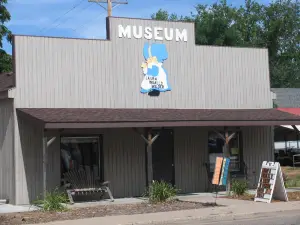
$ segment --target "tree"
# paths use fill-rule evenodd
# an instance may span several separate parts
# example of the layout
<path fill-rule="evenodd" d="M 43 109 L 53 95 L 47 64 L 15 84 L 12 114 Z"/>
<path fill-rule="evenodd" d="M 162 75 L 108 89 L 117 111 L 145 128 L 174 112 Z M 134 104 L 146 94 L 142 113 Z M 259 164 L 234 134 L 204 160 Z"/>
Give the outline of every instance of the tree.
<path fill-rule="evenodd" d="M 271 82 L 273 87 L 300 87 L 300 47 L 299 43 L 300 39 L 300 28 L 299 1 L 284 0 L 286 1 L 277 0 L 264 8 L 264 16 L 262 21 L 262 25 L 265 31 L 262 38 L 269 51 Z"/>
<path fill-rule="evenodd" d="M 5 8 L 5 4 L 7 4 L 7 0 L 0 0 L 0 48 L 4 47 L 3 46 L 2 41 L 3 38 L 7 38 L 7 39 L 10 43 L 11 39 L 11 33 L 8 29 L 4 24 L 9 21 L 10 21 L 11 17 L 11 16 L 6 7 Z"/>
<path fill-rule="evenodd" d="M 186 16 L 187 17 L 179 16 L 176 14 L 175 13 L 169 14 L 168 11 L 167 11 L 160 9 L 155 13 L 154 12 L 151 16 L 151 19 L 157 20 L 168 21 L 194 21 L 191 18 Z"/>
<path fill-rule="evenodd" d="M 236 46 L 240 44 L 240 35 L 237 30 L 236 23 L 237 12 L 236 8 L 227 5 L 226 0 L 222 0 L 218 3 L 215 3 L 210 6 L 198 4 L 196 7 L 197 15 L 192 15 L 194 18 L 196 26 L 196 44 L 203 45 L 211 45 L 232 46 Z"/>
<path fill-rule="evenodd" d="M 12 59 L 11 55 L 7 54 L 4 50 L 0 49 L 0 73 L 9 72 L 13 71 L 12 70 Z"/>
<path fill-rule="evenodd" d="M 2 48 L 3 48 L 3 44 L 2 42 L 3 38 L 6 38 L 10 43 L 12 35 L 8 28 L 5 25 L 6 22 L 10 21 L 11 17 L 10 14 L 5 6 L 6 3 L 7 5 L 7 0 L 0 0 L 0 73 L 3 72 L 8 72 L 12 71 L 12 60 L 11 56 L 6 53 Z"/>
<path fill-rule="evenodd" d="M 226 0 L 222 0 L 217 3 L 210 5 L 199 4 L 195 6 L 196 14 L 192 14 L 188 17 L 184 17 L 173 14 L 169 15 L 167 11 L 160 10 L 156 13 L 152 15 L 152 19 L 195 21 L 195 26 L 196 44 L 203 45 L 235 46 L 242 47 L 261 47 L 268 48 L 269 56 L 269 62 L 272 87 L 300 87 L 300 47 L 299 43 L 300 37 L 300 27 L 299 4 L 298 0 L 276 0 L 268 5 L 261 4 L 253 0 L 245 0 L 245 4 L 237 8 L 227 4 Z"/>

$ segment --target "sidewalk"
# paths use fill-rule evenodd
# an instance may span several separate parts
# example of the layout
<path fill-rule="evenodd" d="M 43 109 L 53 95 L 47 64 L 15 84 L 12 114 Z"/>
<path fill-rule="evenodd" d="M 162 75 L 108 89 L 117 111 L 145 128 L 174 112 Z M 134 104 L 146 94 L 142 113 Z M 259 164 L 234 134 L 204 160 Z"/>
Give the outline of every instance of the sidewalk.
<path fill-rule="evenodd" d="M 46 224 L 49 225 L 97 225 L 101 224 L 110 225 L 126 225 L 143 224 L 158 223 L 176 221 L 194 219 L 207 219 L 220 217 L 225 216 L 236 216 L 247 215 L 260 214 L 272 212 L 279 212 L 300 209 L 300 202 L 281 202 L 268 204 L 268 203 L 253 202 L 249 201 L 235 200 L 222 198 L 218 198 L 216 203 L 225 207 L 206 208 L 193 210 L 189 210 L 166 212 L 160 213 L 142 214 L 122 216 L 114 216 L 95 218 L 67 221 L 59 221 Z M 179 199 L 186 201 L 210 202 L 214 202 L 216 200 L 210 196 L 203 197 L 191 196 L 183 196 Z"/>

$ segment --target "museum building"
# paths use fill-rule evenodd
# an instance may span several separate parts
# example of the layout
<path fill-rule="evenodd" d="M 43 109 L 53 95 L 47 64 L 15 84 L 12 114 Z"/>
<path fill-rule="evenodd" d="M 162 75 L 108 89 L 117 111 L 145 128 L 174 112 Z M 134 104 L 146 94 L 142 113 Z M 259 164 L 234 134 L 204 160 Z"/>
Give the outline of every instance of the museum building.
<path fill-rule="evenodd" d="M 300 125 L 300 116 L 273 109 L 273 101 L 277 96 L 271 92 L 267 49 L 206 46 L 195 45 L 195 23 L 160 21 L 128 18 L 108 17 L 106 21 L 107 38 L 103 40 L 13 35 L 13 54 L 14 72 L 0 75 L 0 199 L 8 199 L 11 204 L 28 204 L 42 194 L 62 185 L 65 181 L 64 173 L 72 169 L 82 168 L 93 172 L 94 176 L 101 181 L 110 181 L 109 186 L 115 198 L 142 196 L 148 184 L 153 180 L 164 180 L 176 186 L 183 193 L 190 193 L 210 191 L 210 176 L 213 171 L 216 156 L 222 156 L 225 141 L 229 146 L 231 163 L 230 170 L 233 176 L 245 176 L 251 186 L 255 186 L 259 177 L 260 168 L 262 161 L 274 159 L 273 125 Z"/>

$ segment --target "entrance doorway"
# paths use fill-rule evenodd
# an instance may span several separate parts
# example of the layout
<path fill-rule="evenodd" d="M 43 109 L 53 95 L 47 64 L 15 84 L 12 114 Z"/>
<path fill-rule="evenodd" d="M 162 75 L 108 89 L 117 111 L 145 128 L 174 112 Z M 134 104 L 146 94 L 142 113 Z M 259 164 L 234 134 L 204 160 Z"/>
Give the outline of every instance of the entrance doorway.
<path fill-rule="evenodd" d="M 174 143 L 173 130 L 169 129 L 165 129 L 161 130 L 153 130 L 151 135 L 155 136 L 159 131 L 160 134 L 158 138 L 156 139 L 152 145 L 152 154 L 153 174 L 153 180 L 161 181 L 165 181 L 173 185 L 175 184 L 174 172 L 175 174 L 174 167 Z"/>

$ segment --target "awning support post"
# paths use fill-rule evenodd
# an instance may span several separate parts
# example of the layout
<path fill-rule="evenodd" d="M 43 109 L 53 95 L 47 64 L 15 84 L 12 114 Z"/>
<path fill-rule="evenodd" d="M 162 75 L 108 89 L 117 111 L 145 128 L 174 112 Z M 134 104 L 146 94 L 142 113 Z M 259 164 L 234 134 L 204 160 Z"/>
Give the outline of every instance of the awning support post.
<path fill-rule="evenodd" d="M 298 128 L 294 125 L 292 125 L 293 129 L 298 133 L 300 132 Z"/>
<path fill-rule="evenodd" d="M 227 129 L 226 128 L 225 134 L 225 138 L 224 153 L 223 151 L 224 157 L 230 158 L 228 157 L 230 157 L 230 153 L 229 144 L 230 140 L 234 137 L 235 133 L 234 133 L 229 136 Z M 228 172 L 226 188 L 227 194 L 229 196 L 231 192 L 231 171 L 229 166 Z"/>
<path fill-rule="evenodd" d="M 230 153 L 229 144 L 232 139 L 235 135 L 237 133 L 233 132 L 233 133 L 229 135 L 229 133 L 227 127 L 224 128 L 225 132 L 225 136 L 217 131 L 215 131 L 224 141 L 225 143 L 223 149 L 223 157 L 229 158 L 230 157 Z M 228 172 L 226 188 L 227 195 L 230 195 L 231 189 L 231 173 L 230 168 L 229 166 Z"/>
<path fill-rule="evenodd" d="M 45 199 L 47 191 L 47 137 L 43 137 L 43 195 L 44 199 Z"/>
<path fill-rule="evenodd" d="M 296 131 L 297 137 L 296 135 L 297 141 L 297 149 L 299 149 L 299 138 L 300 130 L 294 125 L 292 125 L 293 129 Z"/>
<path fill-rule="evenodd" d="M 143 138 L 147 145 L 147 173 L 148 187 L 150 187 L 153 181 L 153 171 L 152 154 L 152 145 L 157 138 L 159 137 L 160 133 L 156 134 L 153 138 L 151 132 L 152 129 L 150 128 L 147 129 L 147 138 L 142 134 L 137 131 L 137 129 L 133 128 L 133 130 L 139 134 Z"/>
<path fill-rule="evenodd" d="M 47 143 L 47 147 L 49 147 L 56 139 L 56 137 L 52 137 Z"/>
<path fill-rule="evenodd" d="M 47 192 L 47 166 L 48 154 L 47 150 L 50 146 L 56 139 L 56 137 L 52 137 L 48 142 L 48 138 L 47 137 L 43 137 L 43 196 L 45 199 Z"/>
<path fill-rule="evenodd" d="M 147 171 L 148 183 L 148 187 L 150 187 L 152 182 L 153 182 L 153 171 L 152 154 L 152 136 L 150 128 L 148 131 L 148 135 L 147 140 L 148 140 L 147 145 Z"/>

